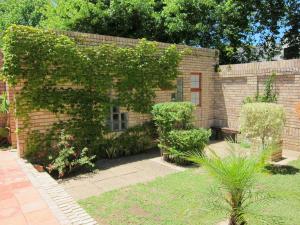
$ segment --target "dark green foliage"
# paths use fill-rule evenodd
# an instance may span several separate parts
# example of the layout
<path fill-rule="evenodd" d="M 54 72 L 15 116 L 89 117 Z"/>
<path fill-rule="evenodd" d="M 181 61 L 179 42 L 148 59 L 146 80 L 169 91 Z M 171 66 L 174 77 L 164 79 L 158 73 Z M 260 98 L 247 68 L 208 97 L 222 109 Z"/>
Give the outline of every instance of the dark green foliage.
<path fill-rule="evenodd" d="M 168 135 L 164 143 L 160 144 L 160 148 L 164 151 L 164 155 L 167 159 L 175 162 L 179 164 L 184 164 L 189 162 L 185 159 L 186 153 L 191 152 L 197 153 L 199 155 L 204 155 L 203 151 L 205 147 L 208 143 L 211 135 L 211 131 L 204 129 L 192 129 L 190 130 L 174 130 L 168 133 Z"/>
<path fill-rule="evenodd" d="M 4 30 L 9 26 L 13 24 L 28 25 L 53 29 L 77 31 L 134 38 L 141 38 L 172 43 L 181 43 L 196 46 L 220 49 L 220 64 L 226 64 L 247 62 L 263 58 L 270 60 L 279 52 L 282 44 L 286 44 L 294 51 L 290 51 L 291 57 L 295 58 L 299 57 L 299 0 L 250 0 L 246 1 L 236 0 L 139 0 L 46 0 L 6 0 L 0 2 L 0 27 Z"/>
<path fill-rule="evenodd" d="M 286 0 L 285 11 L 286 17 L 285 24 L 288 28 L 284 35 L 283 39 L 283 43 L 287 45 L 289 47 L 288 48 L 285 52 L 285 58 L 288 59 L 295 58 L 299 58 L 300 56 L 300 5 L 300 1 L 298 0 Z"/>
<path fill-rule="evenodd" d="M 100 154 L 105 154 L 104 157 L 110 158 L 114 158 L 123 156 L 127 156 L 147 151 L 156 147 L 155 139 L 157 138 L 156 130 L 152 122 L 146 122 L 146 123 L 129 128 L 125 131 L 119 134 L 117 133 L 111 135 L 111 137 L 106 140 L 106 144 L 101 147 L 104 148 L 104 151 L 100 151 Z"/>
<path fill-rule="evenodd" d="M 57 152 L 53 145 L 55 142 L 56 144 L 58 140 L 54 140 L 52 132 L 49 132 L 46 134 L 41 133 L 37 131 L 32 131 L 29 135 L 27 139 L 25 157 L 27 159 L 32 163 L 41 165 L 45 167 L 49 165 L 51 161 L 49 157 L 50 155 L 54 158 L 56 157 L 57 153 Z"/>
<path fill-rule="evenodd" d="M 10 84 L 15 85 L 21 81 L 25 81 L 23 87 L 16 98 L 17 116 L 27 118 L 30 112 L 41 110 L 46 110 L 58 114 L 67 114 L 71 120 L 57 122 L 53 130 L 54 134 L 58 134 L 63 128 L 67 134 L 74 136 L 76 148 L 82 149 L 86 147 L 91 151 L 99 148 L 107 132 L 106 121 L 110 107 L 117 105 L 141 113 L 148 113 L 152 107 L 156 89 L 171 86 L 171 82 L 178 76 L 177 68 L 181 58 L 181 54 L 173 45 L 162 50 L 156 43 L 143 40 L 135 47 L 118 47 L 114 45 L 105 44 L 93 47 L 85 47 L 78 45 L 68 37 L 51 32 L 23 26 L 11 26 L 6 32 L 4 38 L 4 55 L 5 59 L 3 75 Z M 116 95 L 113 100 L 110 94 L 113 89 Z"/>

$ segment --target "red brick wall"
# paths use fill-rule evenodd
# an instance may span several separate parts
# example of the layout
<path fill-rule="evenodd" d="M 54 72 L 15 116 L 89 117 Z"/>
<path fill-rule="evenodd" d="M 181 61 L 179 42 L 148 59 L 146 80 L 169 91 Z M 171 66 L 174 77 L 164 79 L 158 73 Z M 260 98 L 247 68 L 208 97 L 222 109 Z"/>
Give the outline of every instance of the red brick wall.
<path fill-rule="evenodd" d="M 288 60 L 269 62 L 264 62 L 244 64 L 234 65 L 225 65 L 220 67 L 221 71 L 215 78 L 215 92 L 214 111 L 215 125 L 228 126 L 234 128 L 239 128 L 239 115 L 243 99 L 248 96 L 256 94 L 257 89 L 261 94 L 264 89 L 264 84 L 266 77 L 274 72 L 277 74 L 276 83 L 276 89 L 279 94 L 278 103 L 284 106 L 287 116 L 287 120 L 283 136 L 285 149 L 300 151 L 300 119 L 296 113 L 296 107 L 300 100 L 300 59 Z"/>

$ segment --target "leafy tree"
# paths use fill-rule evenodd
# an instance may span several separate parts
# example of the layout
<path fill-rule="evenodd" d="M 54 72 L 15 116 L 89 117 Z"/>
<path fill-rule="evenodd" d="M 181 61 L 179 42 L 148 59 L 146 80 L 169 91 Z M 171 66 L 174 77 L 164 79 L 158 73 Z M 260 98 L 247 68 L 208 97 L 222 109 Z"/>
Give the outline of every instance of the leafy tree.
<path fill-rule="evenodd" d="M 0 0 L 0 25 L 3 30 L 12 23 L 50 28 L 95 33 L 106 35 L 120 36 L 134 38 L 145 38 L 152 40 L 174 43 L 183 43 L 194 46 L 220 49 L 220 64 L 240 63 L 263 59 L 271 60 L 281 49 L 281 44 L 286 44 L 291 47 L 292 58 L 299 58 L 299 0 L 250 0 L 246 1 L 240 0 L 50 0 L 19 0 Z"/>
<path fill-rule="evenodd" d="M 281 49 L 280 45 L 282 24 L 285 13 L 285 8 L 286 0 L 275 0 L 271 1 L 267 0 L 253 0 L 254 8 L 254 23 L 256 23 L 255 27 L 254 32 L 259 35 L 259 39 L 258 43 L 259 49 L 259 54 L 261 58 L 265 58 L 268 60 L 270 60 L 279 53 Z"/>
<path fill-rule="evenodd" d="M 26 25 L 33 26 L 38 26 L 43 17 L 43 14 L 41 10 L 44 5 L 46 4 L 47 0 L 1 0 L 0 3 L 0 29 L 4 30 L 12 24 Z"/>
<path fill-rule="evenodd" d="M 49 3 L 45 11 L 45 14 L 47 18 L 43 23 L 44 27 L 75 30 L 79 31 L 126 37 L 141 38 L 145 37 L 151 39 L 153 39 L 151 35 L 154 31 L 155 24 L 154 9 L 155 1 L 153 0 L 146 1 L 140 0 L 115 0 L 107 1 L 103 0 L 101 1 L 71 0 L 56 0 Z"/>
<path fill-rule="evenodd" d="M 104 15 L 102 9 L 104 9 L 104 5 L 101 1 L 95 4 L 89 1 L 83 0 L 54 0 L 49 2 L 44 8 L 45 20 L 41 23 L 43 27 L 57 29 L 68 30 L 72 30 L 86 32 L 96 33 L 93 27 L 96 24 L 101 22 Z"/>
<path fill-rule="evenodd" d="M 300 56 L 300 33 L 299 35 L 300 27 L 300 2 L 297 0 L 287 0 L 287 3 L 285 8 L 286 10 L 286 27 L 289 27 L 288 28 L 284 35 L 283 40 L 283 44 L 287 44 L 289 46 L 290 50 L 290 57 L 293 58 L 299 58 Z"/>

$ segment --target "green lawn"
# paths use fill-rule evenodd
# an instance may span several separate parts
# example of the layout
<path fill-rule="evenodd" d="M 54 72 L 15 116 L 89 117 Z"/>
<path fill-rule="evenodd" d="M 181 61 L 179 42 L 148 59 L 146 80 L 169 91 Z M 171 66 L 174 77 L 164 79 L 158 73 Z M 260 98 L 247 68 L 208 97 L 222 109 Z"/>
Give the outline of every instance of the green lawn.
<path fill-rule="evenodd" d="M 209 205 L 209 192 L 210 188 L 214 183 L 208 175 L 195 168 L 190 170 L 170 175 L 145 184 L 139 184 L 86 199 L 79 202 L 81 206 L 101 224 L 114 224 L 118 225 L 125 224 L 146 224 L 150 225 L 167 224 L 173 225 L 186 224 L 208 225 L 217 223 L 225 218 L 224 214 L 210 208 Z M 275 224 L 296 225 L 300 224 L 300 172 L 296 168 L 300 168 L 300 160 L 291 164 L 296 167 L 291 170 L 289 169 L 285 172 L 294 174 L 277 174 L 273 175 L 269 174 L 264 174 L 259 177 L 259 188 L 263 188 L 271 197 L 268 201 L 258 203 L 256 207 L 256 211 L 268 215 L 268 218 L 276 220 L 265 224 L 271 225 Z M 261 222 L 248 221 L 252 225 L 261 225 Z"/>

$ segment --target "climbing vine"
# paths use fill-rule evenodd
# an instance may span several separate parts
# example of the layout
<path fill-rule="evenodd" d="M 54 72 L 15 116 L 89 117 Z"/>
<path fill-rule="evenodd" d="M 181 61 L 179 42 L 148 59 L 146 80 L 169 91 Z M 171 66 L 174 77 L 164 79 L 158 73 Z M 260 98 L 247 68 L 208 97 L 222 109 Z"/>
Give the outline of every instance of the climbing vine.
<path fill-rule="evenodd" d="M 59 121 L 54 127 L 64 130 L 68 133 L 74 135 L 80 147 L 94 147 L 100 143 L 106 131 L 106 121 L 109 109 L 113 104 L 141 113 L 148 113 L 152 107 L 155 95 L 155 89 L 172 87 L 172 81 L 178 76 L 178 66 L 183 52 L 177 50 L 175 45 L 162 49 L 156 43 L 142 40 L 134 47 L 122 47 L 111 44 L 103 44 L 96 46 L 83 46 L 67 36 L 61 35 L 53 31 L 36 29 L 30 27 L 13 25 L 5 31 L 4 39 L 4 60 L 3 75 L 10 85 L 23 84 L 21 89 L 16 98 L 17 116 L 26 118 L 31 111 L 46 110 L 58 114 L 66 114 L 71 119 L 64 121 Z"/>

